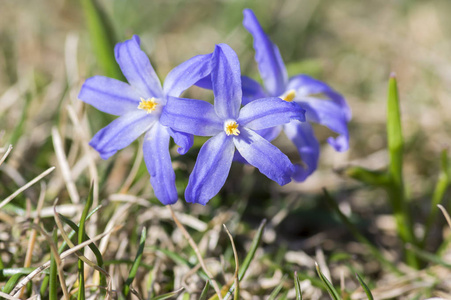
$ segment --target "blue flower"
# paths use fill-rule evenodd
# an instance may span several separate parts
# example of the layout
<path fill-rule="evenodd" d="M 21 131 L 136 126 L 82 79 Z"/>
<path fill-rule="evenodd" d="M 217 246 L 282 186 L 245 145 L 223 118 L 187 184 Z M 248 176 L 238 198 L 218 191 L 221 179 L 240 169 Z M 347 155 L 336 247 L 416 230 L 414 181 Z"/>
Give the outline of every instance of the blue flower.
<path fill-rule="evenodd" d="M 97 76 L 87 79 L 83 85 L 79 94 L 79 99 L 95 107 L 99 110 L 119 117 L 107 126 L 99 131 L 92 139 L 90 145 L 97 150 L 103 159 L 107 159 L 117 152 L 130 144 L 145 132 L 143 147 L 145 163 L 150 174 L 155 196 L 165 205 L 175 203 L 178 199 L 175 184 L 175 174 L 172 167 L 169 151 L 169 141 L 171 136 L 179 147 L 178 152 L 182 154 L 186 153 L 193 143 L 193 135 L 174 130 L 160 123 L 160 117 L 165 108 L 168 98 L 176 99 L 184 91 L 201 78 L 211 73 L 211 54 L 195 56 L 172 70 L 166 77 L 163 88 L 147 56 L 140 48 L 140 41 L 138 36 L 133 36 L 133 38 L 122 43 L 118 43 L 115 48 L 115 54 L 116 60 L 129 84 L 114 79 L 101 76 Z"/>
<path fill-rule="evenodd" d="M 243 100 L 244 104 L 263 97 L 279 97 L 287 101 L 292 101 L 306 110 L 306 121 L 322 124 L 339 134 L 337 138 L 329 137 L 327 142 L 337 151 L 346 151 L 349 146 L 349 138 L 347 124 L 351 118 L 351 112 L 344 98 L 325 83 L 314 79 L 306 75 L 298 75 L 288 78 L 286 69 L 277 46 L 271 42 L 263 30 L 251 9 L 244 9 L 244 16 L 243 25 L 250 32 L 254 39 L 255 58 L 263 81 L 264 87 L 254 80 L 243 76 L 242 80 Z M 297 181 L 304 181 L 317 167 L 320 148 L 310 123 L 291 122 L 260 133 L 268 140 L 275 139 L 282 129 L 297 148 L 304 165 L 297 165 L 292 178 Z"/>
<path fill-rule="evenodd" d="M 240 66 L 237 56 L 231 48 L 223 43 L 216 46 L 211 63 L 211 84 L 214 95 L 214 105 L 204 101 L 189 99 L 180 99 L 176 102 L 170 97 L 161 117 L 161 122 L 165 125 L 180 131 L 201 136 L 213 136 L 201 148 L 185 192 L 186 201 L 205 205 L 211 198 L 217 194 L 224 184 L 231 166 L 235 150 L 250 164 L 258 168 L 260 172 L 281 185 L 290 182 L 294 167 L 286 155 L 256 132 L 293 121 L 305 121 L 304 110 L 298 105 L 284 101 L 276 97 L 258 99 L 241 108 L 242 96 Z"/>

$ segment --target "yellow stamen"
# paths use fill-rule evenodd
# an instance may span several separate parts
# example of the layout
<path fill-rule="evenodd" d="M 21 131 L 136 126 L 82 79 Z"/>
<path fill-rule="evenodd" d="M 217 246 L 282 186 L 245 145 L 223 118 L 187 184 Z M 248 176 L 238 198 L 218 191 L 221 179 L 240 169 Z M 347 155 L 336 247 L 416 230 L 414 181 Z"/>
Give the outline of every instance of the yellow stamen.
<path fill-rule="evenodd" d="M 156 98 L 153 98 L 153 97 L 146 100 L 144 98 L 140 98 L 141 101 L 138 106 L 138 109 L 142 109 L 146 111 L 148 113 L 150 113 L 155 110 L 158 105 L 158 102 L 156 102 Z"/>
<path fill-rule="evenodd" d="M 225 125 L 225 131 L 228 136 L 231 135 L 239 136 L 240 132 L 238 128 L 238 124 L 234 121 L 227 121 Z"/>
<path fill-rule="evenodd" d="M 281 98 L 283 100 L 289 102 L 293 101 L 294 97 L 295 99 L 296 94 L 294 90 L 289 90 L 289 91 L 282 95 Z"/>

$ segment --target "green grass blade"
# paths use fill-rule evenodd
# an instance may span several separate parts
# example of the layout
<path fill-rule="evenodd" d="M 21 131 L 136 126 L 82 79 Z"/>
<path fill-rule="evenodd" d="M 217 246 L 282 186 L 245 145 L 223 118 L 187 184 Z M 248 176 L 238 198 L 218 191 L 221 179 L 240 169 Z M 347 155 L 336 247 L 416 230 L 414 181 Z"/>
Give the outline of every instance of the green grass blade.
<path fill-rule="evenodd" d="M 360 243 L 364 244 L 375 258 L 388 268 L 394 272 L 399 275 L 403 274 L 393 263 L 386 259 L 384 255 L 365 237 L 361 234 L 357 228 L 340 209 L 337 203 L 328 192 L 325 188 L 323 190 L 326 200 L 333 211 L 337 214 L 341 221 L 348 229 Z"/>
<path fill-rule="evenodd" d="M 16 273 L 10 278 L 2 289 L 2 292 L 9 294 L 14 288 L 22 277 L 24 276 L 24 274 L 18 273 Z"/>
<path fill-rule="evenodd" d="M 105 263 L 104 262 L 103 257 L 100 251 L 97 246 L 93 243 L 92 243 L 87 246 L 92 250 L 97 260 L 97 264 L 100 268 L 104 268 Z M 59 214 L 60 219 L 66 224 L 70 226 L 73 231 L 69 234 L 69 238 L 72 238 L 75 234 L 79 235 L 79 227 L 72 221 L 63 215 Z M 100 273 L 100 285 L 105 287 L 107 284 L 106 277 L 101 271 Z M 85 241 L 90 239 L 88 235 L 84 232 L 84 239 Z M 95 211 L 91 211 L 91 212 L 87 217 L 85 220 L 89 218 Z M 61 253 L 64 248 L 60 247 L 59 249 L 59 253 Z M 62 246 L 66 246 L 68 245 L 64 242 Z"/>
<path fill-rule="evenodd" d="M 441 153 L 441 165 L 439 177 L 434 190 L 432 198 L 430 211 L 426 221 L 424 235 L 421 243 L 419 248 L 424 248 L 430 230 L 432 226 L 436 219 L 438 209 L 437 205 L 441 204 L 444 197 L 445 193 L 449 187 L 450 183 L 449 165 L 449 161 L 448 152 L 445 148 Z"/>
<path fill-rule="evenodd" d="M 176 291 L 175 291 L 162 295 L 149 299 L 152 300 L 163 300 L 171 298 L 176 296 L 180 294 L 184 289 L 183 287 Z"/>
<path fill-rule="evenodd" d="M 78 236 L 78 226 L 73 222 L 69 219 L 61 214 L 59 214 L 59 215 L 63 222 L 64 222 L 71 227 L 73 231 L 69 233 L 68 237 L 71 239 L 77 234 Z M 99 205 L 90 212 L 86 219 L 88 219 L 96 212 L 102 207 Z M 58 249 L 58 253 L 61 254 L 67 246 L 67 243 L 64 241 L 60 247 Z M 76 230 L 74 229 L 75 227 L 76 229 Z"/>
<path fill-rule="evenodd" d="M 296 300 L 302 300 L 302 292 L 299 279 L 297 272 L 295 272 L 294 275 L 294 283 L 296 294 Z"/>
<path fill-rule="evenodd" d="M 244 260 L 242 265 L 240 267 L 238 275 L 240 281 L 242 280 L 248 268 L 254 257 L 260 243 L 266 224 L 266 219 L 264 219 L 261 223 L 253 240 L 249 251 Z M 235 284 L 232 284 L 226 295 L 225 295 L 223 300 L 228 300 L 229 298 L 233 293 L 235 289 Z M 217 299 L 217 296 L 213 297 L 211 298 L 213 299 Z"/>
<path fill-rule="evenodd" d="M 345 175 L 361 182 L 367 184 L 371 186 L 383 187 L 388 185 L 390 179 L 386 172 L 376 171 L 369 170 L 361 167 L 355 166 L 345 168 L 344 173 Z"/>
<path fill-rule="evenodd" d="M 52 300 L 56 300 L 58 299 L 57 292 L 58 285 L 57 272 L 57 264 L 53 252 L 51 252 L 51 262 L 50 266 L 49 283 L 49 299 Z M 53 231 L 53 239 L 56 245 L 57 245 L 57 231 L 56 227 Z"/>
<path fill-rule="evenodd" d="M 390 201 L 393 208 L 398 234 L 404 243 L 416 244 L 413 228 L 410 218 L 410 213 L 406 202 L 403 178 L 403 150 L 404 142 L 402 134 L 401 118 L 400 111 L 399 98 L 396 78 L 393 73 L 390 77 L 389 82 L 387 108 L 387 139 L 389 154 L 389 167 L 390 185 L 387 189 Z M 418 260 L 414 253 L 407 250 L 405 253 L 407 263 L 414 268 L 419 268 Z"/>
<path fill-rule="evenodd" d="M 356 276 L 360 284 L 364 290 L 367 296 L 368 300 L 373 300 L 373 298 L 372 294 L 370 290 L 366 284 L 358 273 L 356 273 Z"/>
<path fill-rule="evenodd" d="M 324 286 L 330 295 L 334 300 L 340 300 L 340 297 L 338 293 L 331 283 L 324 275 L 321 271 L 318 264 L 316 262 L 316 269 L 319 276 L 324 285 Z"/>
<path fill-rule="evenodd" d="M 82 212 L 78 233 L 78 244 L 84 243 L 86 234 L 85 233 L 85 223 L 88 213 L 89 215 L 89 210 L 92 205 L 93 201 L 93 186 L 92 184 L 90 190 L 86 203 Z M 85 300 L 85 291 L 84 268 L 84 263 L 80 258 L 78 261 L 79 287 L 77 299 L 80 300 Z M 79 252 L 84 253 L 83 248 Z"/>
<path fill-rule="evenodd" d="M 130 286 L 134 279 L 136 275 L 141 261 L 147 234 L 146 233 L 146 228 L 144 227 L 142 231 L 139 248 L 137 253 L 135 259 L 134 263 L 131 269 L 128 277 L 125 283 L 123 293 L 125 297 L 128 297 L 130 290 Z M 163 298 L 161 299 L 165 299 L 167 298 Z"/>
<path fill-rule="evenodd" d="M 270 295 L 268 299 L 269 300 L 275 300 L 276 298 L 279 294 L 282 289 L 284 283 L 287 276 L 285 275 L 282 279 L 280 283 L 279 283 Z"/>
<path fill-rule="evenodd" d="M 111 22 L 96 0 L 83 0 L 81 1 L 93 49 L 98 63 L 103 70 L 106 76 L 118 79 L 123 79 L 123 76 L 118 65 L 115 60 L 114 53 L 114 47 L 117 42 Z"/>
<path fill-rule="evenodd" d="M 423 259 L 423 260 L 428 261 L 436 265 L 440 265 L 447 268 L 451 269 L 451 264 L 443 260 L 443 259 L 436 255 L 420 249 L 413 245 L 409 244 L 405 246 L 413 252 Z"/>
<path fill-rule="evenodd" d="M 206 283 L 204 289 L 203 289 L 201 294 L 199 300 L 203 300 L 207 299 L 207 295 L 209 290 L 210 285 L 210 281 L 206 281 Z"/>

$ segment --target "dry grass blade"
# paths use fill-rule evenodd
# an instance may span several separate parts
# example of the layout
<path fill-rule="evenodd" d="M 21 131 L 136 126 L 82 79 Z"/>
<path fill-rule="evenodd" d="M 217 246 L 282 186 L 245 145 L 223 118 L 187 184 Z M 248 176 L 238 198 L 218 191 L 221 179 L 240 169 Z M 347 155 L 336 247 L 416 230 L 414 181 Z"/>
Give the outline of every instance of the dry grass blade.
<path fill-rule="evenodd" d="M 60 168 L 62 175 L 64 180 L 70 197 L 73 203 L 78 204 L 80 201 L 80 197 L 78 191 L 74 182 L 72 178 L 70 167 L 65 154 L 61 137 L 56 127 L 52 127 L 52 138 L 55 152 Z"/>
<path fill-rule="evenodd" d="M 56 261 L 57 269 L 60 282 L 63 293 L 65 299 L 69 299 L 69 295 L 65 281 L 65 279 L 63 271 L 61 264 L 62 264 L 62 260 L 59 254 L 58 255 L 58 251 L 57 247 L 53 241 L 52 237 L 47 234 L 45 230 L 36 224 L 32 223 L 30 226 L 41 233 L 48 243 L 50 247 L 50 249 Z M 21 293 L 19 292 L 15 293 L 16 288 L 20 285 L 20 282 L 14 289 L 12 293 L 16 296 Z M 22 289 L 23 285 L 19 288 Z"/>
<path fill-rule="evenodd" d="M 451 219 L 448 213 L 445 208 L 441 205 L 440 204 L 436 206 L 438 206 L 438 207 L 442 212 L 444 216 L 447 221 L 448 224 L 451 228 Z"/>
<path fill-rule="evenodd" d="M 223 226 L 230 239 L 234 255 L 235 261 L 235 271 L 234 275 L 235 287 L 235 299 L 239 299 L 239 290 L 240 292 L 239 285 L 239 275 L 238 277 L 239 271 L 239 263 L 238 256 L 234 242 L 233 238 L 230 232 L 224 223 Z"/>
<path fill-rule="evenodd" d="M 6 159 L 12 150 L 13 149 L 12 145 L 9 145 L 7 150 L 0 160 L 0 165 L 4 164 L 3 163 Z"/>
<path fill-rule="evenodd" d="M 0 291 L 0 295 L 2 298 L 16 300 L 20 300 L 20 298 L 15 297 Z"/>
<path fill-rule="evenodd" d="M 103 233 L 72 248 L 68 250 L 67 250 L 60 255 L 61 260 L 63 260 L 70 255 L 74 254 L 77 251 L 98 240 L 103 238 L 104 236 L 108 235 L 121 228 L 122 226 L 118 225 L 111 230 Z M 29 274 L 23 279 L 21 280 L 11 293 L 12 294 L 14 295 L 23 287 L 37 275 L 39 274 L 46 269 L 50 267 L 50 261 L 47 261 L 35 270 Z"/>
<path fill-rule="evenodd" d="M 33 251 L 36 239 L 37 233 L 36 229 L 32 229 L 30 233 L 26 255 L 25 257 L 24 268 L 30 267 L 32 258 Z M 36 210 L 36 215 L 33 222 L 34 224 L 38 225 L 40 218 L 40 213 L 42 209 L 44 202 L 46 190 L 46 184 L 41 182 L 41 189 Z M 19 298 L 22 298 L 25 289 L 22 289 Z"/>
<path fill-rule="evenodd" d="M 17 190 L 12 194 L 5 199 L 0 203 L 0 208 L 1 208 L 7 204 L 12 200 L 18 195 L 25 190 L 46 176 L 50 173 L 56 168 L 54 167 L 50 167 L 50 168 L 43 172 L 32 180 Z"/>
<path fill-rule="evenodd" d="M 98 174 L 94 159 L 91 154 L 91 150 L 89 144 L 89 139 L 80 122 L 74 109 L 70 104 L 67 107 L 68 114 L 74 126 L 75 130 L 82 140 L 81 144 L 83 148 L 85 155 L 88 160 L 88 166 L 94 190 L 93 206 L 98 206 L 98 189 L 99 191 L 98 184 Z"/>
<path fill-rule="evenodd" d="M 168 207 L 175 222 L 177 226 L 182 232 L 182 233 L 189 243 L 195 252 L 200 264 L 201 264 L 202 268 L 207 275 L 210 279 L 217 295 L 220 300 L 223 300 L 220 289 L 219 288 L 216 281 L 206 267 L 205 263 L 198 247 L 186 229 L 180 222 L 176 216 L 171 206 L 170 205 L 166 206 Z"/>
<path fill-rule="evenodd" d="M 57 199 L 54 206 L 55 220 L 55 221 L 59 230 L 60 230 L 61 234 L 63 238 L 67 244 L 71 249 L 75 248 L 75 246 L 70 239 L 64 230 L 64 228 L 59 215 L 56 210 L 56 205 Z M 80 252 L 76 251 L 75 254 L 84 262 L 96 270 L 103 273 L 109 280 L 111 279 L 107 271 L 100 267 L 99 266 L 88 259 Z"/>

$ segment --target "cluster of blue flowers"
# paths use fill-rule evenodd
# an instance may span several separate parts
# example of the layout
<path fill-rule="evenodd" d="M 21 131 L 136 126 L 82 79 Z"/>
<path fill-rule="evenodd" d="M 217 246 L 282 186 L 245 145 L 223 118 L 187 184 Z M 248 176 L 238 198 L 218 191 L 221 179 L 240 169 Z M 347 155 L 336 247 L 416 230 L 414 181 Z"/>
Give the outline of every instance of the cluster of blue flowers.
<path fill-rule="evenodd" d="M 156 197 L 165 205 L 175 203 L 178 199 L 169 149 L 170 136 L 179 147 L 178 154 L 185 154 L 193 144 L 193 136 L 212 136 L 201 148 L 185 192 L 186 201 L 204 205 L 219 192 L 226 180 L 233 160 L 250 164 L 258 168 L 260 172 L 281 185 L 287 184 L 292 180 L 303 181 L 316 169 L 319 156 L 319 145 L 309 121 L 325 125 L 338 134 L 336 138 L 330 137 L 328 141 L 338 152 L 347 150 L 349 141 L 347 126 L 351 113 L 345 99 L 326 84 L 305 75 L 297 75 L 289 78 L 277 46 L 267 37 L 251 9 L 245 9 L 243 25 L 254 37 L 255 56 L 264 85 L 263 87 L 255 80 L 241 75 L 239 61 L 235 52 L 226 44 L 217 44 L 213 53 L 195 56 L 176 67 L 168 74 L 162 86 L 147 56 L 140 48 L 140 39 L 136 36 L 115 46 L 115 58 L 129 84 L 110 78 L 99 76 L 86 79 L 78 98 L 102 111 L 119 117 L 96 134 L 89 144 L 97 150 L 103 159 L 107 159 L 145 133 L 143 148 L 145 161 Z M 271 143 L 282 130 L 297 148 L 303 164 L 293 164 L 287 156 Z M 179 97 L 183 92 L 194 85 L 210 89 L 214 92 L 214 105 L 206 101 Z"/>

